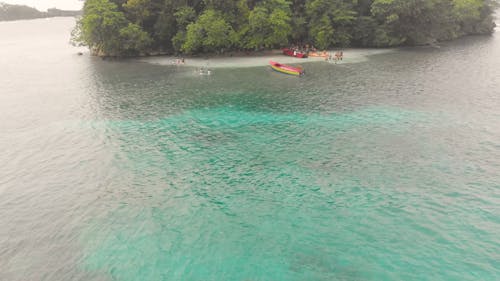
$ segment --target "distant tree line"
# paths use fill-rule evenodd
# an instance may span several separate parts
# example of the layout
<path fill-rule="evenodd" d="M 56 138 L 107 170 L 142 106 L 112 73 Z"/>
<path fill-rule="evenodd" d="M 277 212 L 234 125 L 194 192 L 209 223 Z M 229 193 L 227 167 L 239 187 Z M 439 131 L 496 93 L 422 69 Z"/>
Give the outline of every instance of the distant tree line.
<path fill-rule="evenodd" d="M 81 11 L 68 11 L 56 9 L 50 9 L 46 12 L 38 11 L 37 9 L 23 5 L 13 5 L 4 3 L 0 3 L 0 21 L 9 21 L 16 20 L 31 19 L 53 17 L 58 17 L 65 16 L 69 17 L 73 16 L 77 16 L 81 14 Z"/>
<path fill-rule="evenodd" d="M 158 52 L 190 54 L 208 52 L 221 52 L 229 50 L 257 50 L 280 47 L 295 44 L 309 44 L 321 49 L 352 46 L 367 47 L 381 47 L 430 44 L 438 41 L 449 40 L 470 34 L 491 34 L 495 26 L 493 16 L 495 2 L 491 0 L 87 0 L 84 5 L 82 16 L 73 32 L 72 38 L 75 43 L 88 46 L 96 55 L 122 56 L 144 54 Z"/>

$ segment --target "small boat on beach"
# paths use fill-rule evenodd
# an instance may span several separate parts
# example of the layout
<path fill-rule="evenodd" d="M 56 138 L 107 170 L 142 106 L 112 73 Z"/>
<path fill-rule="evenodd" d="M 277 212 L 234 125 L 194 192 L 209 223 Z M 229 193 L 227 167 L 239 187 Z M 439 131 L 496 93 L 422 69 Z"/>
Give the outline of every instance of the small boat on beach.
<path fill-rule="evenodd" d="M 307 54 L 302 52 L 296 51 L 293 50 L 288 48 L 283 48 L 285 49 L 282 49 L 284 55 L 300 58 L 307 58 Z"/>
<path fill-rule="evenodd" d="M 310 54 L 309 52 L 309 57 L 317 57 L 328 58 L 329 56 L 329 54 L 325 52 L 311 52 Z"/>
<path fill-rule="evenodd" d="M 272 69 L 278 72 L 291 75 L 300 76 L 304 74 L 305 72 L 303 68 L 299 67 L 295 67 L 282 64 L 281 64 L 277 62 L 271 61 L 269 62 Z"/>

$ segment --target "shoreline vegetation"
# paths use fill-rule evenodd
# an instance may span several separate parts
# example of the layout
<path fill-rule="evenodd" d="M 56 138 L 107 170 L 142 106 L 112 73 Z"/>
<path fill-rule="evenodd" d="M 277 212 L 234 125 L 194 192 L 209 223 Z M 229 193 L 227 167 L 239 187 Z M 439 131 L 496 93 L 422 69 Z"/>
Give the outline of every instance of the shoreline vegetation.
<path fill-rule="evenodd" d="M 56 9 L 57 8 L 48 9 L 47 12 L 40 11 L 34 8 L 27 6 L 23 5 L 19 5 L 7 4 L 0 1 L 0 21 L 8 21 L 23 20 L 43 18 L 60 17 L 74 17 L 82 15 L 82 11 L 71 11 Z"/>
<path fill-rule="evenodd" d="M 309 46 L 317 50 L 340 49 L 351 47 L 376 48 L 403 46 L 434 45 L 439 42 L 452 40 L 467 35 L 492 34 L 495 27 L 493 13 L 498 4 L 492 0 L 279 0 L 87 0 L 84 5 L 83 13 L 72 33 L 72 44 L 80 46 L 87 46 L 93 55 L 104 57 L 119 57 L 173 55 L 225 54 L 229 52 L 258 52 L 292 46 Z"/>

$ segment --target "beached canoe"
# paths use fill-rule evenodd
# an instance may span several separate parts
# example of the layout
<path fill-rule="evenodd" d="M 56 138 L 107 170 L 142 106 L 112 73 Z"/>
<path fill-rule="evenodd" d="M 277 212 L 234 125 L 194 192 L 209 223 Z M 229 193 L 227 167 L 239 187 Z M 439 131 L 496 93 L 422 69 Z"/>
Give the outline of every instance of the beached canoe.
<path fill-rule="evenodd" d="M 283 48 L 285 49 L 282 49 L 284 55 L 300 58 L 307 58 L 307 54 L 305 53 L 299 52 L 295 52 L 291 49 L 287 48 Z"/>
<path fill-rule="evenodd" d="M 269 61 L 270 65 L 273 70 L 286 74 L 298 76 L 300 76 L 304 74 L 304 69 L 300 67 L 295 67 L 282 64 L 278 63 L 279 62 Z"/>
<path fill-rule="evenodd" d="M 329 54 L 328 53 L 312 52 L 313 53 L 309 53 L 309 57 L 317 57 L 328 58 L 329 56 Z"/>

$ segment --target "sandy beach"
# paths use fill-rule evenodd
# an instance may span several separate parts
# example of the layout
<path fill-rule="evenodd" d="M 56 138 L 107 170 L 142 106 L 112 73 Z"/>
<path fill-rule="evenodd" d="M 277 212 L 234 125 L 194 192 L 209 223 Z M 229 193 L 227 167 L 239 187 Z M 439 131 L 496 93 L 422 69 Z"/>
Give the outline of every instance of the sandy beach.
<path fill-rule="evenodd" d="M 185 63 L 178 66 L 189 67 L 231 68 L 255 67 L 268 65 L 270 60 L 276 61 L 287 64 L 301 64 L 317 62 L 325 63 L 325 59 L 321 57 L 310 57 L 305 59 L 292 57 L 283 55 L 278 49 L 270 52 L 245 55 L 243 54 L 206 57 L 185 57 Z M 356 49 L 344 49 L 344 59 L 338 63 L 356 63 L 366 61 L 369 56 L 385 53 L 393 51 L 393 49 Z M 142 57 L 133 60 L 158 65 L 176 65 L 176 60 L 181 57 L 169 56 L 160 56 L 156 57 Z M 330 50 L 329 52 L 333 54 L 336 50 Z"/>

